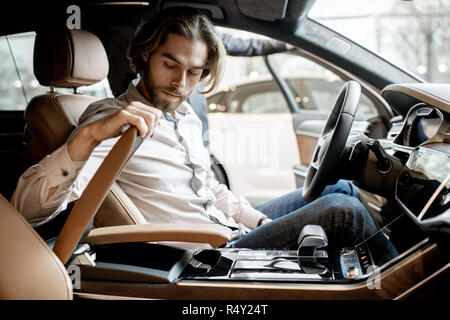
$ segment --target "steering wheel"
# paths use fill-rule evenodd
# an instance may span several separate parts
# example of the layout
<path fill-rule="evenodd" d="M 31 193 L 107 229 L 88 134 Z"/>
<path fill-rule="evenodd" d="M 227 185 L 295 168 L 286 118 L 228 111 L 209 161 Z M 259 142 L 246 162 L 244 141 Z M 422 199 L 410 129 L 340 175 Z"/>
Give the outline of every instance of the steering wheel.
<path fill-rule="evenodd" d="M 318 198 L 322 193 L 327 184 L 331 182 L 336 176 L 336 171 L 339 167 L 345 145 L 351 129 L 361 93 L 361 86 L 355 81 L 347 81 L 344 85 L 340 92 L 336 102 L 326 122 L 325 126 L 317 143 L 312 158 L 306 177 L 303 188 L 302 196 L 306 201 L 310 202 Z"/>

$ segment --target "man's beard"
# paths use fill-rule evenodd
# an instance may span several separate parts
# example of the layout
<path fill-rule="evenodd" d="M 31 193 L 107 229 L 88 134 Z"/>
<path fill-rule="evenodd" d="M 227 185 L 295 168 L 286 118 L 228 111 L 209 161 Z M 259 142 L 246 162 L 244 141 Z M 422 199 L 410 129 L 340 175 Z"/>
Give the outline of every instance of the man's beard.
<path fill-rule="evenodd" d="M 182 102 L 186 100 L 190 93 L 188 93 L 183 90 L 178 89 L 174 87 L 157 86 L 153 77 L 150 71 L 147 69 L 144 73 L 144 84 L 147 92 L 149 96 L 149 100 L 153 106 L 159 109 L 163 112 L 171 112 L 177 109 Z M 167 99 L 162 96 L 161 90 L 163 90 L 178 97 L 178 100 L 171 101 Z"/>

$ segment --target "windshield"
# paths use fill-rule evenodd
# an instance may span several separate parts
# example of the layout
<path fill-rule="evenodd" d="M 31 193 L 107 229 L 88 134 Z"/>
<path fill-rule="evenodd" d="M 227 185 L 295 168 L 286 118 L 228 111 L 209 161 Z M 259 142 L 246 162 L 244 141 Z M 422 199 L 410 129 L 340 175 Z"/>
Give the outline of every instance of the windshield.
<path fill-rule="evenodd" d="M 429 82 L 450 82 L 450 0 L 408 1 L 393 0 L 375 1 L 347 0 L 317 0 L 309 13 L 309 17 L 378 54 L 398 66 L 418 75 Z"/>

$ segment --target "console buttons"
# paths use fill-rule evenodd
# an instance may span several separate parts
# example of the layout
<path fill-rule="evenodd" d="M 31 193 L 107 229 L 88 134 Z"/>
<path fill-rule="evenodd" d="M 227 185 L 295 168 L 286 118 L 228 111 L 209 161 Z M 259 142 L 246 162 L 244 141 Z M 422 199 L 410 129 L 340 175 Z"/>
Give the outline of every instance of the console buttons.
<path fill-rule="evenodd" d="M 363 273 L 367 273 L 367 271 L 372 264 L 373 264 L 371 258 L 369 249 L 366 244 L 359 245 L 361 246 L 356 247 L 356 249 L 359 259 L 360 265 L 362 269 Z"/>

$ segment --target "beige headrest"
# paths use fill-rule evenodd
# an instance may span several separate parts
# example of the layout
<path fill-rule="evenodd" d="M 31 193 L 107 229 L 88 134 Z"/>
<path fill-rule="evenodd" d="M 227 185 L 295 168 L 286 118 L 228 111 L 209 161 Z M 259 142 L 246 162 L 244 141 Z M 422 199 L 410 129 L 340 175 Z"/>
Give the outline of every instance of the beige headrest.
<path fill-rule="evenodd" d="M 4 197 L 0 195 L 0 300 L 7 299 L 52 299 L 72 299 L 72 283 L 66 270 L 61 262 L 42 239 L 16 210 L 12 206 Z"/>
<path fill-rule="evenodd" d="M 108 75 L 109 65 L 105 49 L 99 38 L 91 32 L 84 30 L 76 30 L 63 29 L 54 31 L 44 31 L 38 32 L 35 40 L 34 53 L 34 74 L 41 85 L 48 86 L 52 84 L 57 87 L 68 88 L 74 88 L 93 84 L 102 80 Z"/>

